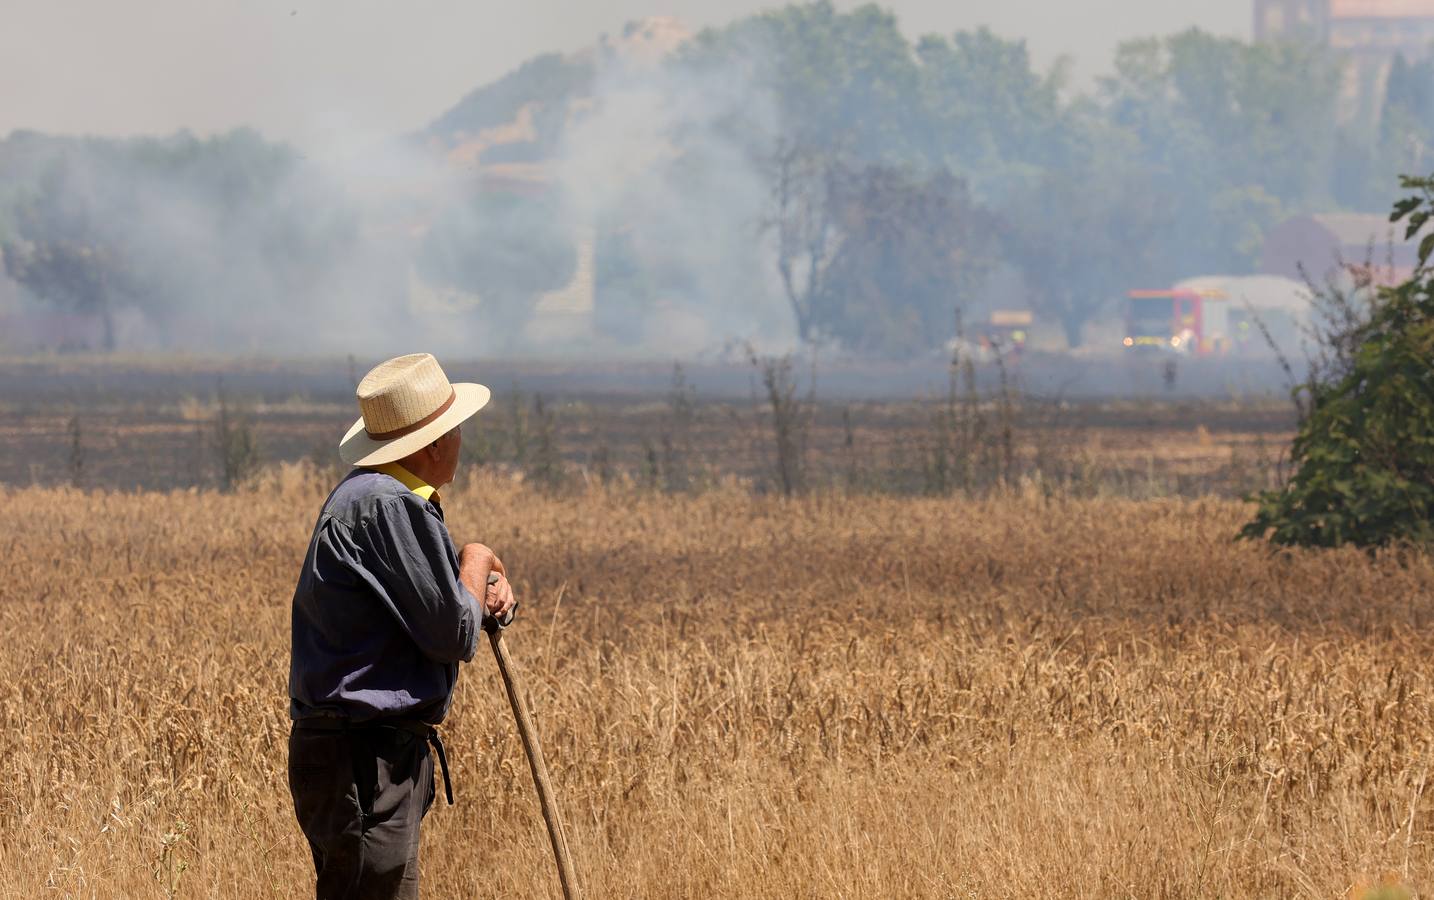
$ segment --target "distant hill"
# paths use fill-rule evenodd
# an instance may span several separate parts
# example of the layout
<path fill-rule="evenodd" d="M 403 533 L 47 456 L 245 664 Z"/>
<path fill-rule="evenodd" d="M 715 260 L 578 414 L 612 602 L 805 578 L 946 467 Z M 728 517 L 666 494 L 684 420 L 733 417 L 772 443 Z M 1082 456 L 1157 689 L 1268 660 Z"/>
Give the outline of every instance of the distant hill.
<path fill-rule="evenodd" d="M 474 90 L 430 125 L 422 134 L 428 144 L 442 150 L 456 161 L 493 163 L 504 162 L 530 162 L 547 155 L 559 137 L 573 102 L 591 95 L 595 69 L 590 61 L 554 53 L 534 58 L 497 81 Z"/>
<path fill-rule="evenodd" d="M 595 88 L 600 78 L 615 70 L 655 66 L 693 36 L 679 21 L 664 16 L 629 23 L 618 38 L 603 36 L 595 45 L 571 54 L 552 53 L 535 57 L 496 81 L 473 90 L 416 136 L 422 143 L 444 155 L 452 163 L 486 170 L 519 168 L 549 159 L 572 118 L 590 109 Z"/>

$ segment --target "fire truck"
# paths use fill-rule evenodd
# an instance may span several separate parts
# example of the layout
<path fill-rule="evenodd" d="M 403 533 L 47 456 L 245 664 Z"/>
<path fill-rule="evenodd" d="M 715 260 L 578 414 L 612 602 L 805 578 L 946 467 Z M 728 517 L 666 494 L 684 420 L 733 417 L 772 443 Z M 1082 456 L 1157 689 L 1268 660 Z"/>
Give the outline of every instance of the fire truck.
<path fill-rule="evenodd" d="M 1229 319 L 1229 303 L 1226 293 L 1218 289 L 1175 288 L 1163 290 L 1135 290 L 1128 293 L 1126 305 L 1124 347 L 1131 350 L 1157 351 L 1197 356 L 1225 354 L 1230 348 Z"/>
<path fill-rule="evenodd" d="M 980 337 L 980 346 L 985 351 L 1007 354 L 1018 360 L 1025 347 L 1034 318 L 1032 312 L 1025 310 L 998 309 L 991 312 L 988 322 L 985 326 Z"/>

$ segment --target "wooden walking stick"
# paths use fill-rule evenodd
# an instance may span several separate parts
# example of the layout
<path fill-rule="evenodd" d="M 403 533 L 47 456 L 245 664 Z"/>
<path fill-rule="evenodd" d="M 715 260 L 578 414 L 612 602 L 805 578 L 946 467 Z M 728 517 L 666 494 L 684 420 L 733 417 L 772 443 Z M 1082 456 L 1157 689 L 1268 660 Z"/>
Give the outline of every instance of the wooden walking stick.
<path fill-rule="evenodd" d="M 517 683 L 517 675 L 503 637 L 503 628 L 490 617 L 484 622 L 526 753 L 539 798 L 541 809 L 558 867 L 559 878 L 565 900 L 578 900 L 580 893 L 576 875 L 566 842 L 565 835 L 534 722 Z"/>

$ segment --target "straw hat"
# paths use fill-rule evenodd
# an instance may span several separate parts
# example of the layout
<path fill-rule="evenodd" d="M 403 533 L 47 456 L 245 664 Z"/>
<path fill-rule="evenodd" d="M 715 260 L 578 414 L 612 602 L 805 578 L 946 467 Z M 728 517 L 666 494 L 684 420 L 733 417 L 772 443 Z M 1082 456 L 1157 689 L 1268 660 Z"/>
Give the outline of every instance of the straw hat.
<path fill-rule="evenodd" d="M 468 383 L 451 384 L 432 354 L 420 353 L 397 357 L 381 363 L 364 376 L 356 392 L 362 416 L 346 433 L 340 444 L 340 457 L 346 463 L 357 466 L 374 466 L 402 459 L 442 436 L 477 412 L 490 400 L 491 392 L 485 385 Z"/>

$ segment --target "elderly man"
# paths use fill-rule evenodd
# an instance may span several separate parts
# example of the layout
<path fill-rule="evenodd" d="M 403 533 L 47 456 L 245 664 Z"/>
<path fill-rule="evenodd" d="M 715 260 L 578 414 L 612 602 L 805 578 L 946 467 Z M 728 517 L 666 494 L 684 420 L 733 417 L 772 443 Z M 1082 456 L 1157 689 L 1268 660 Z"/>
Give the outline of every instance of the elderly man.
<path fill-rule="evenodd" d="M 490 390 L 478 384 L 451 384 L 432 355 L 414 354 L 383 362 L 366 375 L 356 390 L 362 415 L 340 443 L 340 458 L 355 467 L 329 495 L 318 517 L 293 599 L 289 692 L 293 725 L 289 741 L 289 782 L 297 817 L 314 855 L 318 898 L 417 898 L 419 825 L 434 797 L 434 766 L 429 747 L 436 749 L 449 803 L 453 801 L 446 760 L 436 729 L 449 709 L 459 662 L 471 661 L 486 616 L 505 625 L 516 603 L 501 562 L 487 547 L 472 542 L 457 551 L 443 520 L 438 488 L 452 481 L 460 457 L 460 424 L 488 403 Z"/>

